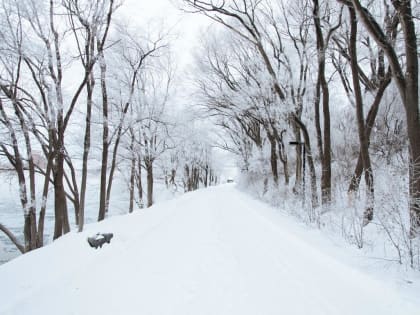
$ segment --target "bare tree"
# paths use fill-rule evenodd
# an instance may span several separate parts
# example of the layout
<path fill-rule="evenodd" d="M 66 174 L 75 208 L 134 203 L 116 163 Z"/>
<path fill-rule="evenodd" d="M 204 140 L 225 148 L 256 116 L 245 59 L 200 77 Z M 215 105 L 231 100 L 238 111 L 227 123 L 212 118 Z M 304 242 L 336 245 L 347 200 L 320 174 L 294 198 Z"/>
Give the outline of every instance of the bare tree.
<path fill-rule="evenodd" d="M 86 84 L 86 122 L 82 163 L 82 175 L 81 179 L 79 208 L 76 212 L 76 221 L 79 231 L 83 231 L 84 220 L 86 187 L 87 183 L 88 159 L 90 149 L 91 137 L 91 123 L 92 115 L 93 95 L 95 83 L 93 68 L 97 60 L 101 59 L 101 77 L 102 79 L 104 69 L 103 64 L 103 51 L 110 28 L 112 16 L 117 7 L 113 0 L 107 1 L 90 1 L 85 3 L 78 1 L 68 0 L 63 3 L 70 13 L 69 18 L 72 30 L 76 41 L 82 64 L 88 77 Z M 106 96 L 105 88 L 101 82 L 101 86 Z M 106 100 L 105 99 L 104 106 L 106 112 Z"/>
<path fill-rule="evenodd" d="M 45 125 L 46 121 L 42 115 L 41 105 L 37 101 L 35 95 L 23 83 L 25 79 L 24 69 L 26 62 L 24 54 L 26 47 L 26 39 L 23 26 L 24 20 L 22 10 L 16 3 L 8 2 L 2 6 L 5 24 L 0 33 L 2 40 L 1 50 L 5 53 L 0 59 L 3 71 L 0 77 L 0 91 L 2 99 L 0 103 L 1 123 L 8 130 L 9 136 L 2 139 L 0 147 L 0 151 L 8 160 L 16 172 L 19 184 L 19 193 L 24 215 L 24 246 L 19 244 L 16 237 L 2 225 L 2 229 L 22 253 L 43 246 L 44 221 L 47 195 L 52 165 L 53 151 L 52 145 L 49 141 L 50 136 L 46 136 L 39 130 L 37 123 Z M 45 176 L 40 215 L 37 228 L 36 215 L 36 204 L 35 175 L 37 171 L 45 172 Z M 33 142 L 38 141 L 48 161 L 44 170 L 34 161 Z M 35 115 L 33 115 L 32 107 L 36 108 Z M 21 145 L 21 136 L 23 140 L 23 149 Z"/>
<path fill-rule="evenodd" d="M 144 113 L 139 117 L 142 117 L 140 125 L 140 139 L 137 139 L 143 149 L 142 156 L 143 161 L 146 172 L 147 186 L 147 207 L 153 206 L 154 200 L 154 163 L 158 157 L 164 153 L 168 149 L 167 142 L 167 123 L 164 118 L 165 108 L 167 106 L 172 78 L 171 68 L 164 74 L 150 74 L 146 77 L 143 77 L 142 83 L 141 98 L 142 102 L 139 109 Z"/>
<path fill-rule="evenodd" d="M 89 73 L 85 73 L 80 83 L 73 94 L 67 107 L 65 105 L 65 100 L 63 96 L 63 58 L 61 50 L 62 35 L 56 25 L 56 21 L 57 15 L 55 11 L 60 9 L 53 0 L 48 2 L 48 15 L 44 15 L 41 11 L 41 5 L 28 1 L 23 8 L 23 16 L 25 20 L 30 26 L 31 30 L 39 41 L 37 44 L 45 51 L 45 60 L 38 59 L 36 55 L 32 55 L 23 51 L 23 59 L 31 74 L 38 92 L 42 97 L 45 109 L 42 113 L 45 117 L 47 124 L 49 139 L 52 143 L 54 162 L 52 169 L 54 190 L 55 206 L 55 223 L 54 238 L 58 237 L 70 230 L 67 211 L 67 197 L 64 185 L 65 171 L 64 164 L 66 157 L 65 140 L 65 132 L 67 128 L 78 99 L 88 80 Z M 48 64 L 45 68 L 44 63 Z"/>
<path fill-rule="evenodd" d="M 331 200 L 331 133 L 330 128 L 329 87 L 326 77 L 326 53 L 332 34 L 341 26 L 341 12 L 336 25 L 330 26 L 325 37 L 321 21 L 332 19 L 328 2 L 326 5 L 325 12 L 321 13 L 320 5 L 318 0 L 313 0 L 313 17 L 315 29 L 318 58 L 318 76 L 316 86 L 315 111 L 315 122 L 316 126 L 319 151 L 322 163 L 321 184 L 322 203 L 329 203 Z M 319 104 L 322 95 L 323 133 L 321 133 Z"/>
<path fill-rule="evenodd" d="M 366 157 L 369 153 L 368 151 L 370 135 L 377 115 L 382 98 L 391 81 L 391 75 L 390 71 L 386 71 L 386 67 L 383 49 L 379 48 L 379 52 L 375 54 L 369 35 L 364 36 L 357 33 L 357 20 L 353 9 L 349 6 L 350 18 L 350 39 L 347 35 L 349 33 L 344 24 L 342 35 L 336 34 L 332 37 L 339 54 L 338 58 L 333 55 L 332 61 L 338 73 L 344 89 L 349 99 L 350 103 L 356 107 L 358 124 L 363 130 L 359 128 L 360 148 L 358 159 L 348 190 L 350 199 L 358 188 L 363 170 L 365 173 L 367 204 L 364 216 L 364 224 L 372 221 L 374 201 L 373 170 L 369 172 L 365 170 L 364 164 L 362 155 Z M 386 12 L 384 19 L 384 24 L 387 31 L 387 35 L 390 40 L 396 37 L 397 31 L 398 19 Z M 361 85 L 363 85 L 367 94 L 373 94 L 374 99 L 365 121 L 360 121 L 363 116 L 363 99 Z M 369 52 L 369 58 L 366 58 L 366 53 L 359 57 L 355 47 L 357 42 L 362 44 L 360 46 Z M 345 69 L 347 60 L 350 63 L 352 75 L 353 89 L 350 84 Z M 363 59 L 367 60 L 369 67 L 362 67 Z M 370 164 L 370 157 L 366 164 Z"/>
<path fill-rule="evenodd" d="M 410 0 L 396 1 L 391 1 L 400 22 L 402 28 L 405 47 L 405 65 L 400 60 L 394 47 L 387 37 L 386 34 L 369 10 L 362 6 L 359 0 L 354 0 L 350 1 L 338 0 L 348 6 L 353 7 L 366 29 L 375 41 L 384 51 L 392 70 L 393 77 L 397 85 L 406 114 L 406 119 L 409 143 L 410 166 L 409 179 L 411 234 L 413 237 L 417 234 L 420 227 L 420 208 L 419 204 L 420 196 L 420 124 L 419 108 L 418 85 L 418 76 L 419 68 L 418 63 L 417 38 Z"/>
<path fill-rule="evenodd" d="M 357 120 L 360 145 L 360 152 L 362 159 L 363 167 L 365 171 L 365 178 L 367 190 L 367 203 L 364 215 L 364 224 L 366 224 L 373 219 L 374 195 L 373 170 L 372 169 L 368 147 L 369 148 L 363 109 L 363 102 L 361 89 L 359 79 L 357 51 L 356 45 L 357 37 L 357 23 L 356 14 L 353 8 L 349 6 L 350 28 L 350 34 L 349 51 L 352 74 L 353 84 L 355 99 Z"/>
<path fill-rule="evenodd" d="M 124 76 L 122 79 L 120 69 L 118 68 L 119 75 L 115 75 L 114 79 L 124 82 L 121 93 L 123 97 L 120 104 L 116 104 L 120 117 L 112 133 L 110 135 L 107 104 L 108 100 L 106 89 L 107 80 L 104 76 L 105 72 L 101 72 L 102 91 L 103 101 L 102 105 L 103 113 L 103 130 L 102 153 L 100 197 L 98 220 L 103 220 L 108 210 L 114 175 L 117 163 L 117 156 L 122 136 L 125 131 L 125 127 L 124 123 L 130 108 L 139 93 L 143 88 L 140 84 L 140 77 L 145 70 L 148 60 L 159 57 L 168 48 L 167 35 L 164 31 L 158 31 L 156 38 L 148 38 L 138 40 L 129 32 L 125 29 L 121 28 L 119 30 L 121 38 L 118 48 L 118 61 L 121 62 L 121 55 L 123 60 Z M 109 173 L 108 172 L 108 156 L 112 142 L 113 141 L 112 155 Z"/>

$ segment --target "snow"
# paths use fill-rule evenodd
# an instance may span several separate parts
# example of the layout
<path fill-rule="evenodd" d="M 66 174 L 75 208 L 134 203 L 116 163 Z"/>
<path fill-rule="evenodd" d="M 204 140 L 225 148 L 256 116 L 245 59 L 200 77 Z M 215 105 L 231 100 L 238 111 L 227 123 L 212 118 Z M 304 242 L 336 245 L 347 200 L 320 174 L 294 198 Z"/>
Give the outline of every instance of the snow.
<path fill-rule="evenodd" d="M 103 239 L 105 237 L 103 235 L 99 234 L 97 234 L 95 238 L 97 240 Z"/>
<path fill-rule="evenodd" d="M 186 194 L 176 199 L 163 202 L 146 210 L 138 210 L 133 214 L 109 218 L 101 223 L 89 224 L 83 233 L 71 233 L 43 248 L 19 257 L 0 267 L 0 314 L 196 314 L 241 314 L 309 314 L 313 315 L 420 314 L 420 301 L 418 294 L 420 278 L 412 274 L 409 283 L 398 283 L 387 277 L 386 271 L 370 273 L 354 264 L 354 251 L 340 247 L 318 233 L 308 230 L 287 217 L 236 189 L 234 184 L 215 187 Z M 91 249 L 85 239 L 99 231 L 115 233 L 111 243 L 99 250 Z"/>
<path fill-rule="evenodd" d="M 18 187 L 17 177 L 11 172 L 0 172 L 0 182 L 5 183 L 0 192 L 0 222 L 4 224 L 23 242 L 23 234 L 24 218 L 17 187 Z M 98 215 L 99 199 L 98 195 L 100 183 L 100 168 L 93 167 L 98 164 L 93 159 L 88 161 L 92 167 L 88 174 L 88 185 L 86 193 L 85 208 L 85 222 L 88 223 L 96 222 Z M 129 198 L 127 181 L 121 173 L 117 172 L 114 176 L 113 185 L 108 216 L 114 216 L 128 213 Z M 45 225 L 44 242 L 51 243 L 54 229 L 54 195 L 53 190 L 50 191 L 48 200 L 46 201 L 41 198 L 44 177 L 37 174 L 36 179 L 37 194 L 39 203 L 37 207 L 38 210 L 37 217 L 39 217 L 39 210 L 42 203 L 47 202 L 47 210 L 45 220 Z M 0 265 L 20 255 L 20 253 L 17 249 L 3 233 L 0 233 Z M 174 196 L 181 194 L 181 192 L 174 192 L 167 190 L 165 185 L 162 180 L 157 179 L 154 184 L 155 202 L 157 203 L 174 198 Z M 74 216 L 74 209 L 72 203 L 68 201 L 69 218 L 72 230 L 78 231 L 76 226 Z"/>

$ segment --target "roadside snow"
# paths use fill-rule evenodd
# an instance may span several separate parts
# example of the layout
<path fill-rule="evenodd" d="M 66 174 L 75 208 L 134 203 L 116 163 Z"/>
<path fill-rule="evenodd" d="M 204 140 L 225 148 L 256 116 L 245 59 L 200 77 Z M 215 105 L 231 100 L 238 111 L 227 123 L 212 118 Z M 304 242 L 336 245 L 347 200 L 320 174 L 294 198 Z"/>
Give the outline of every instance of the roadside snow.
<path fill-rule="evenodd" d="M 239 191 L 231 184 L 186 194 L 175 200 L 164 202 L 146 210 L 140 210 L 133 214 L 111 218 L 103 222 L 88 225 L 83 233 L 72 233 L 41 249 L 22 256 L 0 267 L 0 314 L 166 314 L 193 315 L 300 314 L 322 315 L 405 314 L 420 314 L 420 300 L 418 293 L 420 278 L 413 274 L 409 284 L 401 285 L 377 271 L 372 275 L 354 265 L 355 256 L 353 250 L 335 249 L 337 245 L 313 231 L 309 231 L 260 202 Z M 111 243 L 99 250 L 91 249 L 85 239 L 99 231 L 115 233 Z"/>
<path fill-rule="evenodd" d="M 23 243 L 23 232 L 24 218 L 18 192 L 15 187 L 18 187 L 17 178 L 12 172 L 0 172 L 0 182 L 6 183 L 0 193 L 0 222 L 6 225 Z M 85 223 L 97 222 L 99 201 L 98 193 L 100 189 L 100 182 L 99 169 L 92 168 L 89 174 L 89 179 L 86 194 L 85 207 Z M 128 207 L 129 203 L 127 191 L 127 182 L 121 174 L 117 173 L 114 178 L 113 187 L 111 194 L 110 204 L 108 216 L 116 216 L 128 213 Z M 4 234 L 0 232 L 0 265 L 20 255 L 20 253 L 17 249 Z M 53 193 L 51 191 L 45 219 L 45 223 L 44 242 L 51 243 L 54 229 L 54 202 Z M 159 203 L 166 200 L 173 199 L 176 195 L 181 193 L 169 191 L 163 181 L 157 180 L 154 186 L 155 202 Z M 74 217 L 74 209 L 69 201 L 68 206 L 69 218 L 72 230 L 77 230 Z M 42 190 L 44 177 L 40 175 L 36 177 L 36 186 Z M 37 200 L 41 202 L 45 202 L 40 198 L 42 191 L 37 191 Z M 95 164 L 95 160 L 90 160 L 89 163 Z M 40 204 L 36 207 L 40 210 Z M 39 217 L 39 212 L 36 216 Z"/>

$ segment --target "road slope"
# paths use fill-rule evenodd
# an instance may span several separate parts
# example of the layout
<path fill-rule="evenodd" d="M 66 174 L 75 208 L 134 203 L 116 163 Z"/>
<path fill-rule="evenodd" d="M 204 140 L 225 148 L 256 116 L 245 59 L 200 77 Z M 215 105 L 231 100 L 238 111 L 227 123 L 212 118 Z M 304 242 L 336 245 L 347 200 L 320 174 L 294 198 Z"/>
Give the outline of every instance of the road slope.
<path fill-rule="evenodd" d="M 420 307 L 408 301 L 400 292 L 339 260 L 321 248 L 315 248 L 310 241 L 295 233 L 286 219 L 281 225 L 261 215 L 265 205 L 236 190 L 233 185 L 225 185 L 188 194 L 176 199 L 130 215 L 111 218 L 102 223 L 89 225 L 84 233 L 72 233 L 44 248 L 20 257 L 0 267 L 0 314 L 136 314 L 213 315 L 300 314 L 305 315 L 420 314 Z M 97 251 L 87 246 L 86 237 L 97 232 L 114 232 L 114 240 Z"/>

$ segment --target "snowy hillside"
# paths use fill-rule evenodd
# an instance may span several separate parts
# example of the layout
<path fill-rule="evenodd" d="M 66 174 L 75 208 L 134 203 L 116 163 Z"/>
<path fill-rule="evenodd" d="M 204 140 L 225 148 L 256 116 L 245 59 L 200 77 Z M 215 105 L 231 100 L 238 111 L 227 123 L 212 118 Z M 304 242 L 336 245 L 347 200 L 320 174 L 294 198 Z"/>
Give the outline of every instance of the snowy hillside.
<path fill-rule="evenodd" d="M 83 234 L 71 233 L 45 247 L 22 256 L 0 267 L 0 314 L 178 314 L 211 315 L 280 314 L 347 314 L 351 315 L 374 314 L 420 314 L 420 278 L 412 273 L 406 281 L 397 281 L 383 271 L 367 272 L 368 268 L 373 269 L 376 262 L 364 257 L 356 257 L 357 251 L 345 248 L 321 236 L 318 231 L 309 231 L 260 202 L 240 192 L 232 184 L 197 191 L 132 214 L 111 218 L 103 222 L 87 225 Z M 100 250 L 89 248 L 85 238 L 97 232 L 114 232 L 114 239 Z"/>

